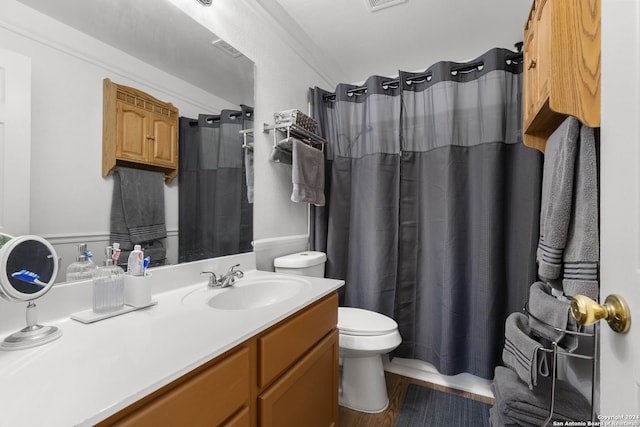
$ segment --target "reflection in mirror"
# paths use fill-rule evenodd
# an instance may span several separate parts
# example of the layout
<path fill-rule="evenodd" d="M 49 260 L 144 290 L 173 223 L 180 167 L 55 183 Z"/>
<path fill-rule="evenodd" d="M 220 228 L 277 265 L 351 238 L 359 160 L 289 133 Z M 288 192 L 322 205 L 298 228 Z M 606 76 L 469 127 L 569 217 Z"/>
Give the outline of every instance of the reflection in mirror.
<path fill-rule="evenodd" d="M 61 256 L 61 272 L 75 261 L 78 245 L 85 243 L 95 255 L 94 264 L 101 264 L 105 247 L 113 243 L 108 230 L 113 183 L 113 176 L 102 178 L 95 166 L 99 161 L 99 135 L 102 129 L 101 80 L 111 78 L 128 85 L 135 86 L 179 108 L 181 117 L 198 122 L 200 115 L 221 116 L 225 110 L 242 112 L 245 105 L 253 106 L 253 63 L 246 57 L 218 47 L 220 38 L 181 10 L 171 0 L 112 0 L 104 2 L 89 2 L 82 0 L 16 0 L 83 33 L 76 36 L 69 52 L 65 52 L 67 40 L 55 46 L 56 54 L 40 53 L 49 48 L 46 42 L 34 49 L 23 49 L 23 42 L 14 48 L 33 58 L 34 77 L 32 115 L 37 111 L 47 112 L 47 117 L 34 123 L 32 150 L 39 167 L 56 177 L 55 181 L 36 175 L 32 180 L 32 231 L 43 236 L 52 243 Z M 184 185 L 180 177 L 164 187 L 167 221 L 167 237 L 164 242 L 168 264 L 214 255 L 218 252 L 198 248 L 197 238 L 191 246 L 189 255 L 181 256 L 178 249 L 186 224 L 194 224 L 178 213 Z M 241 191 L 240 221 L 241 227 L 237 250 L 229 248 L 233 253 L 252 250 L 250 192 L 245 185 Z M 211 240 L 215 245 L 233 248 L 227 235 L 221 244 L 215 239 L 228 231 L 237 220 L 228 216 L 216 222 L 217 231 L 209 230 L 198 240 Z M 33 25 L 24 23 L 26 28 L 36 28 L 41 41 L 47 38 L 47 30 L 53 35 L 67 34 L 65 29 L 44 25 L 34 18 Z M 69 191 L 77 188 L 78 175 L 82 177 L 83 192 L 90 200 L 69 196 Z M 143 62 L 130 61 L 119 53 L 95 45 L 96 39 Z M 237 135 L 236 153 L 246 165 L 248 151 L 243 149 L 241 136 Z M 220 214 L 230 215 L 226 208 L 239 210 L 230 202 L 215 202 Z M 74 125 L 71 137 L 68 126 L 61 126 L 57 134 L 57 123 L 68 123 L 71 117 L 80 118 Z M 212 204 L 212 195 L 201 189 L 198 194 L 200 202 Z M 64 88 L 75 96 L 67 102 L 55 88 Z M 95 54 L 77 55 L 86 46 L 97 47 Z M 55 152 L 45 144 L 45 137 L 59 142 Z M 76 96 L 72 88 L 80 88 L 84 96 Z M 239 195 L 228 191 L 231 187 L 223 188 L 237 201 Z M 218 174 L 225 169 L 223 164 L 215 166 Z M 86 212 L 86 218 L 78 218 L 75 212 Z M 75 170 L 74 177 L 68 177 L 71 164 Z M 59 274 L 58 281 L 65 281 L 65 274 Z M 241 179 L 246 181 L 252 174 L 246 173 Z M 225 159 L 226 154 L 221 151 L 219 159 Z M 156 68 L 150 74 L 148 64 Z M 74 155 L 64 157 L 63 150 Z M 46 63 L 47 70 L 37 68 Z M 45 214 L 42 206 L 50 207 Z M 167 74 L 156 74 L 157 69 Z"/>
<path fill-rule="evenodd" d="M 200 114 L 197 120 L 184 117 L 180 118 L 179 217 L 179 262 L 185 262 L 251 251 L 253 223 L 252 201 L 253 185 L 253 152 L 252 143 L 242 138 L 241 131 L 253 128 L 253 109 L 243 105 L 241 110 L 224 110 L 218 115 Z"/>

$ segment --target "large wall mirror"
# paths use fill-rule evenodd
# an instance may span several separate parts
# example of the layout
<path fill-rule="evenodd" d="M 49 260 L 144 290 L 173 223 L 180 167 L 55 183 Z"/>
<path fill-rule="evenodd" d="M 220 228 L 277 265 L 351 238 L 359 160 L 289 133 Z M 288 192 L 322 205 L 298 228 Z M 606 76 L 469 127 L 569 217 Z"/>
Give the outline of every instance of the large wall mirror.
<path fill-rule="evenodd" d="M 222 134 L 232 134 L 244 156 L 246 151 L 236 125 L 239 119 L 244 119 L 243 129 L 250 124 L 248 112 L 254 104 L 254 66 L 253 62 L 183 11 L 170 0 L 108 0 L 97 2 L 82 0 L 11 0 L 17 10 L 29 10 L 34 19 L 15 37 L 18 41 L 14 47 L 9 36 L 0 46 L 32 57 L 32 118 L 30 234 L 41 235 L 54 245 L 61 260 L 57 282 L 65 281 L 66 267 L 75 261 L 78 244 L 86 243 L 93 253 L 97 265 L 104 259 L 104 248 L 111 243 L 109 235 L 110 206 L 114 181 L 112 176 L 103 178 L 100 173 L 102 110 L 102 78 L 109 78 L 118 83 L 138 88 L 166 102 L 171 102 L 180 109 L 181 125 L 201 130 L 200 137 L 218 141 Z M 228 232 L 231 227 L 242 227 L 241 233 L 245 242 L 251 240 L 251 227 L 247 228 L 247 217 L 252 217 L 251 191 L 246 186 L 233 190 L 221 180 L 215 200 L 208 195 L 216 193 L 209 183 L 191 197 L 202 201 L 204 206 L 196 208 L 205 217 L 223 205 L 226 219 L 214 219 L 215 227 L 202 234 L 204 238 L 215 241 L 217 236 Z M 218 255 L 208 251 L 188 256 L 178 254 L 183 225 L 197 222 L 179 220 L 180 186 L 185 184 L 178 179 L 164 187 L 167 233 L 165 241 L 168 265 Z M 205 166 L 202 175 L 218 173 L 230 162 L 201 144 L 199 163 L 208 157 L 228 161 L 215 167 Z M 47 25 L 61 42 L 47 40 Z M 145 73 L 151 67 L 159 72 L 146 80 Z M 252 246 L 245 243 L 238 251 L 250 251 Z M 230 120 L 234 126 L 221 130 Z M 75 53 L 94 49 L 95 53 Z M 40 119 L 51 121 L 41 125 Z"/>

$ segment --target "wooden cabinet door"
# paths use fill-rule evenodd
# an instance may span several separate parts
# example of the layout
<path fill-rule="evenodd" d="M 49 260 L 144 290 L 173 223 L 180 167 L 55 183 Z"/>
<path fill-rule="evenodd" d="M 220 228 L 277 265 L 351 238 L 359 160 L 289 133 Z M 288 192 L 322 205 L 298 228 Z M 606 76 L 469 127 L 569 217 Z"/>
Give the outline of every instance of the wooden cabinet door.
<path fill-rule="evenodd" d="M 145 111 L 122 102 L 117 102 L 117 134 L 116 157 L 125 160 L 137 162 L 146 162 L 148 157 L 149 141 L 148 137 L 150 136 L 148 131 L 149 125 L 149 116 Z"/>
<path fill-rule="evenodd" d="M 205 427 L 222 425 L 237 427 L 249 425 L 250 373 L 250 357 L 248 348 L 244 347 L 230 355 L 226 356 L 175 387 L 157 396 L 152 396 L 149 401 L 144 402 L 138 407 L 131 410 L 126 410 L 112 418 L 104 421 L 98 426 L 141 427 L 174 426 Z"/>
<path fill-rule="evenodd" d="M 178 133 L 176 120 L 170 118 L 156 113 L 150 113 L 149 126 L 150 124 L 150 144 L 149 163 L 156 165 L 177 168 L 178 161 L 177 150 L 178 145 L 176 140 Z"/>
<path fill-rule="evenodd" d="M 258 397 L 258 425 L 265 427 L 295 426 L 320 427 L 337 426 L 338 418 L 338 331 L 334 329 L 296 364 L 271 386 Z"/>
<path fill-rule="evenodd" d="M 535 69 L 536 79 L 537 99 L 535 107 L 536 111 L 541 109 L 544 103 L 548 101 L 550 92 L 549 85 L 549 78 L 552 71 L 551 45 L 552 39 L 551 12 L 552 14 L 552 1 L 541 0 L 536 13 L 536 65 Z"/>
<path fill-rule="evenodd" d="M 523 99 L 524 104 L 523 111 L 523 124 L 528 124 L 535 114 L 535 106 L 537 102 L 536 71 L 536 63 L 535 56 L 536 48 L 535 43 L 536 41 L 535 36 L 536 32 L 535 30 L 534 21 L 532 20 L 525 35 L 523 56 L 524 54 L 524 65 L 523 84 L 524 88 Z"/>

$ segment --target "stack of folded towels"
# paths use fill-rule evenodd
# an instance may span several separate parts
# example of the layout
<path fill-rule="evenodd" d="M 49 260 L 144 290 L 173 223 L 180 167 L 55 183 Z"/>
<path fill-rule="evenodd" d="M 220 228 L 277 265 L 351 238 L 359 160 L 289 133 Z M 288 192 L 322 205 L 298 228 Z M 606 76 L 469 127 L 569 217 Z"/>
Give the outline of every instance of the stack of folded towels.
<path fill-rule="evenodd" d="M 497 404 L 489 410 L 492 426 L 541 426 L 550 414 L 552 379 L 549 375 L 549 367 L 543 342 L 554 341 L 562 350 L 570 352 L 575 350 L 578 345 L 577 337 L 562 331 L 577 331 L 578 326 L 569 311 L 570 303 L 566 300 L 552 295 L 551 287 L 542 282 L 536 282 L 531 286 L 529 296 L 529 315 L 517 312 L 512 313 L 505 322 L 505 343 L 502 356 L 505 366 L 496 367 L 492 388 Z M 589 402 L 574 387 L 562 380 L 556 380 L 553 421 L 584 421 L 591 418 L 591 410 Z M 539 319 L 546 319 L 542 323 Z"/>

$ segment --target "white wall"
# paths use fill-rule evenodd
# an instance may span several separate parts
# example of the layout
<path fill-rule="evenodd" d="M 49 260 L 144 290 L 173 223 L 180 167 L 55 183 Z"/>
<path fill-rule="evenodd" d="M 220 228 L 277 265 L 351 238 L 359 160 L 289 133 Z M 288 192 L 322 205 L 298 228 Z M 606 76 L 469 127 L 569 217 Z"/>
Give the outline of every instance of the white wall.
<path fill-rule="evenodd" d="M 112 178 L 101 176 L 102 118 L 102 81 L 106 76 L 116 82 L 138 88 L 162 100 L 171 102 L 179 108 L 181 115 L 192 117 L 204 112 L 212 113 L 235 106 L 51 19 L 13 0 L 3 0 L 0 22 L 0 47 L 18 52 L 32 58 L 32 114 L 31 205 L 29 233 L 41 235 L 52 241 L 63 258 L 62 272 L 73 258 L 73 242 L 87 242 L 100 261 L 102 249 L 108 241 Z M 256 65 L 255 88 L 256 128 L 273 121 L 273 112 L 289 108 L 307 109 L 307 90 L 309 86 L 331 84 L 285 43 L 278 32 L 271 27 L 269 17 L 251 2 L 232 0 L 217 0 L 214 8 L 204 8 L 196 2 L 185 4 L 185 8 L 192 6 L 195 17 L 254 61 Z M 307 234 L 307 206 L 290 202 L 290 167 L 268 162 L 272 136 L 258 131 L 255 138 L 255 216 L 254 239 Z M 169 244 L 177 247 L 178 209 L 178 184 L 176 179 L 165 191 Z M 269 266 L 271 261 L 262 259 L 261 265 Z M 169 258 L 176 261 L 174 249 Z M 205 12 L 204 18 L 195 14 Z"/>

